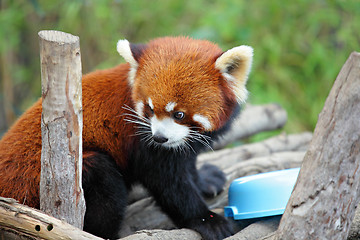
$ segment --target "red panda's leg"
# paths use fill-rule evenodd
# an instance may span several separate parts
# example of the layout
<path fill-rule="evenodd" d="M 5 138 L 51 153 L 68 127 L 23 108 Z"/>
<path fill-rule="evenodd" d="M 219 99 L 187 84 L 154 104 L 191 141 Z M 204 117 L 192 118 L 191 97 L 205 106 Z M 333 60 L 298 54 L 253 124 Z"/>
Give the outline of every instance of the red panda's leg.
<path fill-rule="evenodd" d="M 123 217 L 127 203 L 127 191 L 123 177 L 119 171 L 117 166 L 114 160 L 106 154 L 95 152 L 84 152 L 83 163 L 83 173 L 82 180 L 86 205 L 86 210 L 84 222 L 84 230 L 100 237 L 107 239 L 117 239 Z"/>
<path fill-rule="evenodd" d="M 169 216 L 179 228 L 185 227 L 199 232 L 205 240 L 212 239 L 222 239 L 232 235 L 232 230 L 230 225 L 225 218 L 209 210 L 194 180 L 192 173 L 196 171 L 188 161 L 183 159 L 166 159 L 169 161 L 162 161 L 162 164 L 152 164 L 144 169 L 148 169 L 151 168 L 151 172 L 149 171 L 142 172 L 141 182 L 152 194 L 161 207 Z"/>

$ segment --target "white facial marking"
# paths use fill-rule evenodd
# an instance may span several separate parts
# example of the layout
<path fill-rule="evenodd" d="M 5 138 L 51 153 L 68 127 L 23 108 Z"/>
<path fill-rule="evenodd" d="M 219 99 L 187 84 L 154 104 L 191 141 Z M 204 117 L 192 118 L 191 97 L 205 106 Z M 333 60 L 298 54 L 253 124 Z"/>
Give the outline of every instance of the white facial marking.
<path fill-rule="evenodd" d="M 212 126 L 208 118 L 199 114 L 194 114 L 193 116 L 193 120 L 201 124 L 205 130 L 211 130 Z"/>
<path fill-rule="evenodd" d="M 169 112 L 173 111 L 176 105 L 176 103 L 174 102 L 170 102 L 166 105 L 165 109 L 168 113 Z"/>
<path fill-rule="evenodd" d="M 151 109 L 154 109 L 154 106 L 150 97 L 148 100 L 148 103 Z"/>
<path fill-rule="evenodd" d="M 136 72 L 138 67 L 138 63 L 133 56 L 131 51 L 130 44 L 127 40 L 123 39 L 125 40 L 119 40 L 117 43 L 117 49 L 118 53 L 125 59 L 126 63 L 127 61 L 130 65 L 130 70 L 128 74 L 128 79 L 130 86 L 133 86 L 135 79 Z"/>
<path fill-rule="evenodd" d="M 136 111 L 138 115 L 143 116 L 144 114 L 143 115 L 144 111 L 144 103 L 141 101 L 140 101 L 136 103 L 135 107 L 135 111 Z"/>
<path fill-rule="evenodd" d="M 150 119 L 151 121 L 151 126 L 152 134 L 160 134 L 168 139 L 169 140 L 161 145 L 169 148 L 173 147 L 177 147 L 184 143 L 185 139 L 189 134 L 190 131 L 188 127 L 177 123 L 172 119 L 170 118 L 165 118 L 160 120 L 155 116 L 154 116 Z"/>

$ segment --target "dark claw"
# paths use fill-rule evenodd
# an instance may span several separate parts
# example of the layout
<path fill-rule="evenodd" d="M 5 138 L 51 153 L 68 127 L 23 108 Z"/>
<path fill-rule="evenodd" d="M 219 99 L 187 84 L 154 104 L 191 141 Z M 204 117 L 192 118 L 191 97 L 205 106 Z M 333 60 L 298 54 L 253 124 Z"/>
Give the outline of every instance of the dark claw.
<path fill-rule="evenodd" d="M 225 184 L 226 180 L 225 174 L 217 167 L 213 165 L 209 164 L 204 164 L 198 171 L 199 177 L 198 186 L 200 190 L 205 197 L 213 197 L 217 196 L 220 192 L 222 192 L 224 184 Z"/>

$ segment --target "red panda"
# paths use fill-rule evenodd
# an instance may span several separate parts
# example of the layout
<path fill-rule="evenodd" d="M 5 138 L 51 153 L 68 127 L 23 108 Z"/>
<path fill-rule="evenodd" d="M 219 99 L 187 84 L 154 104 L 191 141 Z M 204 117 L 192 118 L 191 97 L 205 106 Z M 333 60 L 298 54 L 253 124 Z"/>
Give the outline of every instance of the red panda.
<path fill-rule="evenodd" d="M 134 183 L 140 183 L 146 187 L 161 207 L 178 227 L 186 227 L 198 231 L 204 239 L 222 239 L 232 234 L 231 228 L 225 218 L 209 210 L 204 201 L 204 196 L 211 196 L 221 191 L 225 181 L 223 173 L 213 165 L 206 165 L 197 172 L 195 165 L 197 154 L 210 146 L 211 142 L 227 130 L 232 120 L 239 111 L 239 105 L 247 99 L 246 83 L 251 66 L 253 51 L 250 46 L 239 46 L 224 52 L 216 45 L 206 40 L 196 40 L 185 37 L 165 37 L 153 40 L 143 45 L 133 44 L 124 39 L 117 42 L 117 50 L 127 62 L 110 69 L 97 71 L 83 76 L 83 185 L 87 209 L 85 215 L 84 230 L 104 238 L 117 238 L 126 205 L 127 192 Z M 39 208 L 39 195 L 41 140 L 41 98 L 18 119 L 0 141 L 0 196 L 14 198 L 32 207 Z"/>

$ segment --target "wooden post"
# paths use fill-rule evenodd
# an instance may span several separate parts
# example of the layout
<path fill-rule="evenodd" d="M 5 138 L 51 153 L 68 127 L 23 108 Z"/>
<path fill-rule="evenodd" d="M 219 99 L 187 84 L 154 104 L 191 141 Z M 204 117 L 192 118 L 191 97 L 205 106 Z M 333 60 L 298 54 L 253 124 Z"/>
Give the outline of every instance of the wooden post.
<path fill-rule="evenodd" d="M 66 33 L 55 31 L 39 31 L 42 87 L 42 120 L 41 124 L 42 138 L 41 170 L 40 189 L 40 209 L 50 215 L 65 221 L 77 227 L 82 229 L 85 210 L 85 201 L 83 196 L 82 183 L 82 106 L 81 62 L 79 37 Z"/>
<path fill-rule="evenodd" d="M 352 53 L 339 74 L 321 112 L 313 137 L 303 163 L 297 182 L 274 239 L 346 239 L 354 216 L 356 207 L 360 199 L 360 53 Z"/>

